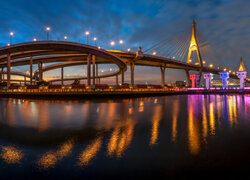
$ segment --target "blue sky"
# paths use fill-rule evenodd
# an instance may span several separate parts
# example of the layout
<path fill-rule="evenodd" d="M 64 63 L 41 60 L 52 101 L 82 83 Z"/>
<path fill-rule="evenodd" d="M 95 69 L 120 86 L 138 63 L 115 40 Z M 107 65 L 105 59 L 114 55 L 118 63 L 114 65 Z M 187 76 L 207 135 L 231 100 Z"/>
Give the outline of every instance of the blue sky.
<path fill-rule="evenodd" d="M 250 5 L 250 1 L 242 0 L 208 0 L 210 1 L 199 0 L 98 0 L 0 0 L 0 5 L 1 13 L 0 20 L 1 24 L 0 29 L 0 46 L 6 45 L 9 41 L 9 32 L 13 31 L 15 34 L 12 42 L 16 43 L 30 41 L 35 37 L 39 40 L 46 40 L 45 26 L 51 26 L 50 38 L 54 40 L 62 40 L 66 34 L 71 41 L 86 43 L 86 38 L 83 33 L 87 30 L 91 32 L 91 40 L 94 36 L 98 37 L 98 44 L 106 48 L 110 48 L 109 44 L 111 40 L 117 41 L 123 39 L 125 43 L 123 48 L 131 48 L 135 51 L 139 45 L 142 49 L 146 49 L 161 40 L 168 37 L 175 36 L 191 26 L 192 20 L 196 19 L 198 29 L 220 57 L 219 59 L 210 60 L 212 64 L 217 62 L 227 64 L 230 68 L 238 67 L 240 57 L 242 54 L 247 69 L 250 70 L 250 14 L 249 9 Z M 149 82 L 160 82 L 160 70 L 155 68 L 148 68 L 140 67 L 136 69 L 136 74 L 150 71 L 153 75 L 147 78 Z M 167 70 L 167 81 L 174 79 L 178 80 L 185 79 L 184 72 L 172 70 Z M 137 76 L 136 79 L 139 83 L 145 81 Z M 119 50 L 119 45 L 115 47 Z"/>

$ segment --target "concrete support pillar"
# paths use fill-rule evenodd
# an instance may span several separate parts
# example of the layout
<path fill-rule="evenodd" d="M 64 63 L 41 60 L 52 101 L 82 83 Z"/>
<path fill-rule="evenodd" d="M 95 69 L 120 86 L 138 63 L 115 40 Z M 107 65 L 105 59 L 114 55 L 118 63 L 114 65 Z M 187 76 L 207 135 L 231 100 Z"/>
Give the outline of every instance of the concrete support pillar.
<path fill-rule="evenodd" d="M 204 73 L 204 78 L 206 81 L 206 89 L 210 89 L 212 86 L 211 80 L 213 79 L 213 74 L 211 73 Z"/>
<path fill-rule="evenodd" d="M 164 87 L 165 85 L 165 71 L 166 67 L 164 66 L 162 66 L 160 67 L 161 71 L 161 86 Z"/>
<path fill-rule="evenodd" d="M 90 86 L 91 84 L 91 64 L 92 56 L 90 53 L 87 58 L 87 85 Z"/>
<path fill-rule="evenodd" d="M 240 89 L 244 89 L 245 87 L 245 79 L 247 76 L 247 72 L 245 71 L 238 71 L 237 74 L 238 78 L 240 78 Z"/>
<path fill-rule="evenodd" d="M 93 77 L 93 85 L 95 85 L 96 78 L 95 75 L 96 75 L 95 72 L 95 55 L 93 55 L 92 58 L 92 67 L 93 73 L 92 71 Z"/>
<path fill-rule="evenodd" d="M 39 76 L 39 81 L 42 81 L 43 79 L 43 74 L 42 69 L 43 63 L 42 62 L 38 62 L 38 66 Z"/>
<path fill-rule="evenodd" d="M 227 87 L 228 89 L 228 83 L 227 79 L 229 78 L 229 72 L 220 72 L 220 78 L 222 78 L 222 88 L 226 89 Z"/>
<path fill-rule="evenodd" d="M 124 82 L 124 69 L 122 69 L 121 79 L 121 83 L 123 86 Z"/>
<path fill-rule="evenodd" d="M 131 78 L 131 85 L 134 86 L 134 63 L 132 63 L 130 64 Z"/>
<path fill-rule="evenodd" d="M 99 84 L 99 82 L 98 79 L 99 81 L 98 76 L 98 64 L 96 64 L 96 84 Z"/>
<path fill-rule="evenodd" d="M 194 74 L 190 74 L 190 79 L 192 82 L 192 86 L 190 87 L 194 88 L 198 88 L 199 86 L 199 75 Z"/>
<path fill-rule="evenodd" d="M 30 85 L 32 85 L 32 81 L 33 69 L 33 59 L 31 55 L 30 60 Z"/>
<path fill-rule="evenodd" d="M 64 69 L 65 68 L 61 67 L 61 85 L 64 85 Z"/>
<path fill-rule="evenodd" d="M 10 84 L 11 76 L 11 56 L 9 52 L 7 55 L 7 87 L 10 87 L 11 83 Z"/>
<path fill-rule="evenodd" d="M 186 71 L 186 74 L 188 86 L 191 86 L 192 84 L 191 80 L 190 79 L 190 75 L 188 70 L 184 70 Z"/>

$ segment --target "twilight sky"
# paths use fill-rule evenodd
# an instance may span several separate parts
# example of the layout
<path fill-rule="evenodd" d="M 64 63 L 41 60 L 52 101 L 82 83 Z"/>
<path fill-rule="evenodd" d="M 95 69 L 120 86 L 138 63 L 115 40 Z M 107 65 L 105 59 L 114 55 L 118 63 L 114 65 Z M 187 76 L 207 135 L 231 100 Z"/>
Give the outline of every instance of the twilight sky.
<path fill-rule="evenodd" d="M 1 24 L 0 29 L 0 46 L 6 45 L 9 41 L 9 32 L 13 31 L 15 34 L 12 42 L 16 43 L 30 41 L 35 37 L 39 40 L 46 40 L 45 26 L 51 26 L 50 38 L 54 40 L 62 40 L 66 34 L 71 41 L 86 43 L 86 38 L 84 34 L 86 30 L 90 31 L 90 40 L 95 36 L 99 39 L 97 44 L 105 48 L 110 48 L 109 44 L 112 39 L 117 42 L 122 38 L 124 41 L 123 49 L 131 48 L 135 52 L 138 46 L 142 46 L 142 50 L 151 46 L 163 39 L 179 34 L 186 29 L 191 26 L 192 20 L 196 20 L 198 29 L 213 48 L 220 58 L 211 60 L 212 63 L 228 64 L 232 69 L 239 66 L 239 60 L 241 55 L 243 56 L 245 65 L 250 73 L 250 13 L 249 9 L 250 5 L 250 1 L 246 0 L 35 0 L 0 0 L 0 7 L 1 13 L 0 20 Z M 147 82 L 156 84 L 160 82 L 160 70 L 157 68 L 137 67 L 135 72 L 137 76 L 136 81 L 143 84 L 147 78 Z M 185 79 L 184 72 L 173 70 L 167 70 L 166 75 L 166 81 Z M 70 73 L 72 70 L 68 69 L 66 73 Z M 117 44 L 116 49 L 121 48 Z M 129 72 L 125 75 L 129 78 Z M 139 75 L 143 72 L 143 76 Z"/>

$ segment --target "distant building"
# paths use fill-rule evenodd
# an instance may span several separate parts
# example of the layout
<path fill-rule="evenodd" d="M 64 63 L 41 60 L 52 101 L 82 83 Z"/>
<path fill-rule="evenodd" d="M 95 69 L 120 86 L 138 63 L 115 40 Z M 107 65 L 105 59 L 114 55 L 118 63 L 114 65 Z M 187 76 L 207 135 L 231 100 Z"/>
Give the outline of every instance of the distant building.
<path fill-rule="evenodd" d="M 176 81 L 175 85 L 178 86 L 186 86 L 186 82 L 184 81 Z"/>

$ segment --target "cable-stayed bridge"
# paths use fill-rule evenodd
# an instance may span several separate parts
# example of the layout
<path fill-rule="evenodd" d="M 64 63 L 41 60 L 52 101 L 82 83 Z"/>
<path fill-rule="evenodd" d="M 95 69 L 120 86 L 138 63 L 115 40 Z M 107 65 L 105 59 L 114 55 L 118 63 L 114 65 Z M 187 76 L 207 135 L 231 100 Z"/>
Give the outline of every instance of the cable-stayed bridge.
<path fill-rule="evenodd" d="M 180 69 L 186 72 L 189 83 L 190 85 L 189 75 L 190 71 L 196 71 L 200 80 L 203 72 L 218 74 L 223 71 L 228 71 L 230 78 L 239 79 L 236 72 L 231 70 L 225 66 L 219 66 L 215 64 L 210 64 L 209 59 L 216 58 L 216 54 L 196 29 L 196 23 L 192 22 L 192 28 L 178 36 L 163 40 L 144 51 L 139 47 L 137 53 L 114 50 L 106 50 L 99 47 L 83 44 L 65 41 L 40 41 L 15 44 L 0 48 L 0 67 L 1 81 L 7 82 L 7 86 L 10 86 L 11 82 L 12 67 L 16 67 L 28 65 L 30 67 L 30 71 L 24 75 L 26 79 L 28 74 L 30 84 L 34 84 L 43 80 L 43 72 L 61 68 L 61 78 L 52 80 L 53 82 L 57 81 L 61 81 L 62 85 L 66 81 L 77 79 L 86 79 L 88 85 L 100 84 L 100 79 L 103 78 L 115 76 L 116 78 L 116 82 L 118 85 L 118 76 L 121 75 L 121 84 L 124 84 L 124 73 L 130 66 L 131 80 L 131 85 L 135 85 L 134 78 L 134 72 L 135 66 L 142 66 L 159 67 L 161 74 L 161 85 L 165 86 L 165 70 L 168 68 Z M 78 66 L 80 65 L 85 65 L 87 72 L 85 77 L 73 78 L 65 78 L 63 67 Z M 98 66 L 103 64 L 110 65 L 116 65 L 118 70 L 105 75 L 100 75 Z M 33 70 L 33 65 L 35 64 L 39 65 L 36 71 Z M 246 82 L 250 82 L 250 78 L 246 78 Z M 3 78 L 3 74 L 7 75 L 6 79 Z M 52 65 L 45 65 L 49 63 L 55 63 Z M 187 35 L 191 33 L 191 37 Z"/>

